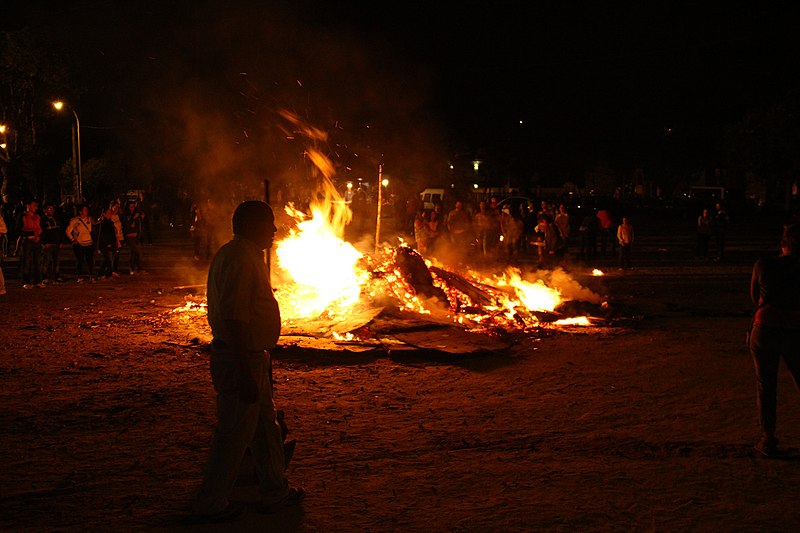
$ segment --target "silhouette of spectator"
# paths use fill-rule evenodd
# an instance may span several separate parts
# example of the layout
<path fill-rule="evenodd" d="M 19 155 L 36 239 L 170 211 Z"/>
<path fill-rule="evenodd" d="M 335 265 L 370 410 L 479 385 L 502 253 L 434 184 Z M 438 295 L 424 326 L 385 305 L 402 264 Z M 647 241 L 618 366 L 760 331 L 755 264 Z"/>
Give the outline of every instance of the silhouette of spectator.
<path fill-rule="evenodd" d="M 0 296 L 5 295 L 6 293 L 5 284 L 5 280 L 2 268 L 2 262 L 4 258 L 5 254 L 5 247 L 0 247 Z M 0 212 L 0 241 L 4 240 L 7 236 L 7 226 L 4 220 L 2 212 Z"/>
<path fill-rule="evenodd" d="M 65 232 L 69 240 L 72 244 L 76 262 L 76 281 L 81 284 L 82 280 L 83 263 L 87 265 L 88 279 L 91 282 L 93 278 L 94 254 L 94 244 L 93 229 L 94 223 L 92 219 L 89 215 L 89 208 L 85 204 L 78 207 L 78 215 L 71 220 Z"/>
<path fill-rule="evenodd" d="M 714 225 L 714 220 L 709 213 L 709 209 L 703 209 L 702 213 L 698 216 L 696 232 L 697 236 L 697 257 L 703 259 L 707 259 L 709 252 L 709 245 Z"/>
<path fill-rule="evenodd" d="M 627 217 L 622 217 L 622 223 L 617 227 L 616 237 L 619 244 L 619 269 L 624 270 L 631 268 L 631 258 L 632 248 L 634 241 L 634 228 Z"/>
<path fill-rule="evenodd" d="M 115 277 L 119 277 L 119 262 L 121 249 L 125 241 L 124 232 L 120 214 L 120 202 L 116 200 L 110 203 L 110 215 L 109 217 L 113 224 L 116 240 L 116 245 L 113 251 L 112 258 L 112 268 L 111 275 Z"/>
<path fill-rule="evenodd" d="M 724 207 L 721 203 L 717 202 L 715 207 L 716 209 L 716 213 L 714 217 L 713 232 L 716 248 L 716 260 L 720 261 L 724 259 L 727 232 L 729 223 L 729 217 Z"/>
<path fill-rule="evenodd" d="M 564 204 L 560 204 L 554 218 L 554 223 L 558 230 L 564 244 L 565 254 L 569 247 L 569 242 L 571 231 L 571 224 L 570 217 Z"/>
<path fill-rule="evenodd" d="M 420 209 L 415 220 L 414 227 L 414 236 L 416 245 L 416 249 L 420 255 L 425 256 L 429 251 L 429 232 L 430 232 L 427 213 L 424 209 Z"/>
<path fill-rule="evenodd" d="M 211 376 L 216 393 L 218 422 L 214 432 L 202 484 L 193 504 L 193 512 L 198 521 L 219 522 L 235 520 L 245 512 L 245 505 L 229 501 L 238 470 L 247 449 L 251 450 L 257 471 L 261 500 L 256 510 L 262 513 L 273 513 L 300 503 L 305 495 L 304 489 L 291 487 L 286 477 L 286 454 L 273 396 L 270 352 L 278 340 L 281 326 L 280 311 L 272 290 L 268 268 L 264 263 L 263 252 L 271 247 L 276 230 L 272 209 L 263 202 L 248 201 L 239 205 L 233 213 L 233 239 L 221 247 L 212 260 L 208 276 L 208 320 L 213 336 L 211 347 Z"/>
<path fill-rule="evenodd" d="M 116 230 L 114 222 L 112 209 L 109 207 L 103 212 L 98 221 L 99 225 L 98 240 L 98 250 L 102 256 L 102 260 L 100 268 L 98 272 L 98 277 L 109 278 L 113 276 L 113 266 L 114 258 L 118 251 L 118 242 Z"/>
<path fill-rule="evenodd" d="M 456 201 L 453 209 L 448 213 L 446 223 L 447 229 L 452 243 L 460 247 L 464 247 L 470 240 L 470 235 L 472 228 L 472 222 L 469 214 L 464 208 L 462 201 Z"/>
<path fill-rule="evenodd" d="M 60 222 L 56 216 L 54 206 L 51 202 L 44 205 L 44 215 L 41 219 L 42 232 L 41 236 L 43 248 L 44 264 L 44 276 L 52 283 L 64 281 L 60 274 L 60 251 L 61 245 L 64 239 L 64 233 Z"/>
<path fill-rule="evenodd" d="M 514 217 L 510 206 L 501 210 L 499 218 L 500 227 L 502 238 L 502 247 L 507 258 L 511 259 L 517 256 L 520 251 L 520 244 L 523 234 L 523 224 L 521 219 Z"/>
<path fill-rule="evenodd" d="M 22 270 L 23 288 L 30 289 L 35 286 L 44 287 L 40 270 L 42 249 L 41 236 L 42 230 L 40 217 L 38 213 L 38 201 L 32 199 L 28 204 L 25 212 L 20 219 L 19 234 L 22 240 Z"/>
<path fill-rule="evenodd" d="M 135 275 L 142 272 L 141 263 L 141 245 L 143 221 L 143 216 L 138 210 L 135 201 L 128 201 L 127 208 L 122 217 L 124 237 L 126 245 L 130 253 L 129 268 L 130 275 Z"/>
<path fill-rule="evenodd" d="M 190 232 L 192 236 L 194 252 L 194 261 L 202 260 L 206 261 L 210 260 L 212 251 L 211 248 L 211 229 L 208 222 L 207 216 L 206 207 L 195 204 L 192 209 L 192 224 L 190 227 Z"/>
<path fill-rule="evenodd" d="M 539 259 L 540 265 L 546 267 L 551 267 L 559 262 L 563 254 L 563 242 L 558 230 L 553 223 L 550 222 L 547 216 L 544 216 L 539 219 L 536 232 L 540 252 Z"/>
<path fill-rule="evenodd" d="M 766 456 L 777 455 L 776 421 L 778 370 L 782 358 L 796 385 L 800 389 L 800 240 L 800 226 L 790 226 L 785 229 L 779 257 L 762 258 L 755 263 L 752 273 L 750 287 L 751 298 L 756 307 L 749 339 L 749 346 L 754 365 L 757 387 L 757 405 L 762 436 L 755 446 L 756 451 Z"/>
<path fill-rule="evenodd" d="M 497 219 L 496 212 L 489 207 L 484 200 L 479 203 L 479 210 L 473 218 L 473 224 L 481 254 L 484 259 L 495 259 L 497 247 L 499 244 L 499 222 Z"/>
<path fill-rule="evenodd" d="M 443 219 L 441 204 L 436 203 L 427 218 L 428 232 L 428 248 L 432 253 L 436 251 L 438 247 L 438 242 L 445 229 L 445 223 Z"/>
<path fill-rule="evenodd" d="M 555 212 L 552 205 L 546 200 L 541 200 L 541 207 L 537 214 L 537 222 L 543 218 L 546 218 L 549 224 L 553 223 L 555 219 Z"/>
<path fill-rule="evenodd" d="M 602 209 L 597 212 L 598 228 L 600 235 L 600 254 L 603 258 L 608 257 L 607 253 L 609 250 L 612 255 L 616 250 L 616 241 L 613 219 L 609 210 L 605 209 Z"/>

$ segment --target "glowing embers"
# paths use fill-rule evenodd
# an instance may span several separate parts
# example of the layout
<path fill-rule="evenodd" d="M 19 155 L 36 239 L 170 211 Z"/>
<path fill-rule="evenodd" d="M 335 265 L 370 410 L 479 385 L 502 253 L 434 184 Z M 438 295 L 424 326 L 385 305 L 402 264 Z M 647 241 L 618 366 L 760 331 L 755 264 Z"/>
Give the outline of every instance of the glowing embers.
<path fill-rule="evenodd" d="M 198 313 L 205 314 L 207 311 L 207 303 L 204 301 L 196 300 L 189 296 L 186 296 L 184 305 L 175 308 L 171 310 L 171 313 Z"/>

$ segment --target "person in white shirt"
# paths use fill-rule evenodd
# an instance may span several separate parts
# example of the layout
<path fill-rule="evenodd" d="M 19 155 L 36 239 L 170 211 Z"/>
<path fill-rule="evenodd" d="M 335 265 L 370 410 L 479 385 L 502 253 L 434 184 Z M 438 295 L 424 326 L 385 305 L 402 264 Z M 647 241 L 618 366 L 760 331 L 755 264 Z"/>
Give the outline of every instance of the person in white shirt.
<path fill-rule="evenodd" d="M 83 269 L 83 263 L 85 262 L 87 266 L 88 276 L 87 280 L 92 281 L 93 277 L 94 251 L 94 241 L 92 233 L 93 221 L 89 215 L 89 208 L 85 205 L 79 206 L 78 216 L 72 218 L 66 230 L 67 237 L 72 244 L 76 260 L 76 279 L 79 284 L 82 280 L 81 276 Z"/>

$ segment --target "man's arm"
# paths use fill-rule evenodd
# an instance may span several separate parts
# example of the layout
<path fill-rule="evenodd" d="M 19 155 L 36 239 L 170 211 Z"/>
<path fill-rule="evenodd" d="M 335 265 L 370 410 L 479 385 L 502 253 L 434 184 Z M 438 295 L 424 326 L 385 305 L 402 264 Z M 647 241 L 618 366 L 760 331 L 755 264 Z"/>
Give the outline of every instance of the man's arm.
<path fill-rule="evenodd" d="M 250 324 L 237 320 L 231 320 L 229 319 L 225 321 L 228 329 L 233 335 L 233 344 L 232 349 L 240 371 L 239 397 L 243 403 L 252 404 L 259 400 L 259 388 L 253 376 L 247 363 L 247 340 L 251 338 Z"/>
<path fill-rule="evenodd" d="M 760 261 L 755 264 L 753 269 L 751 278 L 750 287 L 750 294 L 753 304 L 757 306 L 759 303 L 760 298 L 759 281 L 761 266 Z"/>

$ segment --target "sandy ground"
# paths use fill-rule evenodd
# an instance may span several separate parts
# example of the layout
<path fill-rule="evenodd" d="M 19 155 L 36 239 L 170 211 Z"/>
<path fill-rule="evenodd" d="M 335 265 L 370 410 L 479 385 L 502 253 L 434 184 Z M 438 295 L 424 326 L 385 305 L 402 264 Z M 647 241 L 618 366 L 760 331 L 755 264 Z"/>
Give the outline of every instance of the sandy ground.
<path fill-rule="evenodd" d="M 757 432 L 752 366 L 744 342 L 751 307 L 746 292 L 753 256 L 743 254 L 726 264 L 649 260 L 633 271 L 594 278 L 575 276 L 628 312 L 630 319 L 599 329 L 538 332 L 515 340 L 507 350 L 470 357 L 445 357 L 424 351 L 310 352 L 283 344 L 275 351 L 276 398 L 299 445 L 288 473 L 292 483 L 307 488 L 305 505 L 270 517 L 249 512 L 240 522 L 221 526 L 187 526 L 182 522 L 200 478 L 214 421 L 214 402 L 207 366 L 207 327 L 201 314 L 169 312 L 191 291 L 172 288 L 202 281 L 201 270 L 156 270 L 141 278 L 125 277 L 88 286 L 72 283 L 25 292 L 10 278 L 9 295 L 0 301 L 0 433 L 0 531 L 85 531 L 116 530 L 340 532 L 657 531 L 796 531 L 800 522 L 796 496 L 800 482 L 800 397 L 784 371 L 780 377 L 778 434 L 790 453 L 782 460 L 759 459 L 752 451 Z M 244 463 L 236 497 L 251 502 L 257 498 L 252 465 Z"/>

